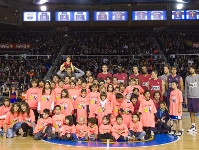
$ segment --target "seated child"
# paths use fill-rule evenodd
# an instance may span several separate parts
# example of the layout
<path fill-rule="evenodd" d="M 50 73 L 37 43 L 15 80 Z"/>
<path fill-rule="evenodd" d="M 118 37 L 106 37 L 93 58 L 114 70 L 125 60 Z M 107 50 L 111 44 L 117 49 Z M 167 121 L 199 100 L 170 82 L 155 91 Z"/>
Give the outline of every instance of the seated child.
<path fill-rule="evenodd" d="M 62 113 L 61 115 L 61 107 L 60 105 L 56 105 L 54 109 L 55 114 L 56 115 L 52 116 L 52 139 L 56 139 L 58 138 L 60 133 L 61 133 L 61 130 L 65 121 L 65 117 Z"/>
<path fill-rule="evenodd" d="M 86 137 L 88 136 L 87 131 L 88 133 L 88 128 L 86 124 L 85 125 L 85 121 L 84 117 L 80 117 L 77 125 L 76 126 L 76 136 L 72 137 L 75 139 L 73 140 L 77 140 L 84 141 L 88 139 Z"/>
<path fill-rule="evenodd" d="M 48 116 L 50 115 L 50 110 L 48 109 L 44 109 L 43 112 L 43 118 L 40 118 L 38 121 L 36 126 L 34 130 L 34 140 L 40 140 L 46 136 L 43 135 L 47 135 L 47 139 L 49 140 L 51 139 L 52 127 L 52 118 Z"/>
<path fill-rule="evenodd" d="M 115 140 L 120 140 L 127 141 L 128 139 L 128 130 L 127 126 L 123 123 L 123 119 L 121 115 L 118 115 L 116 118 L 116 122 L 113 126 L 111 132 L 112 130 L 112 136 L 113 136 Z"/>
<path fill-rule="evenodd" d="M 157 126 L 156 124 L 158 132 L 159 133 L 168 133 L 170 130 L 170 126 L 167 125 L 167 123 L 169 119 L 169 115 L 166 105 L 164 101 L 161 101 L 158 109 L 157 110 L 156 116 L 157 120 Z"/>
<path fill-rule="evenodd" d="M 71 116 L 66 116 L 65 119 L 65 126 L 64 124 L 61 130 L 61 132 L 59 138 L 59 139 L 66 140 L 72 140 L 74 136 L 75 137 L 76 137 L 75 132 L 76 134 L 76 129 L 74 124 L 73 121 L 73 117 Z"/>
<path fill-rule="evenodd" d="M 0 107 L 0 135 L 3 136 L 4 132 L 3 131 L 5 120 L 7 112 L 9 112 L 9 111 L 11 107 L 9 98 L 5 97 L 4 99 L 3 97 L 3 106 Z"/>
<path fill-rule="evenodd" d="M 16 102 L 14 103 L 13 103 L 11 108 L 9 112 L 6 115 L 4 127 L 4 133 L 6 133 L 6 137 L 9 138 L 13 138 L 13 137 L 21 134 L 19 134 L 19 130 L 21 127 L 22 121 L 22 117 L 20 109 L 20 104 Z"/>
<path fill-rule="evenodd" d="M 97 139 L 98 133 L 98 126 L 96 125 L 97 121 L 96 118 L 89 118 L 88 121 L 88 137 L 90 141 L 93 141 Z"/>
<path fill-rule="evenodd" d="M 130 124 L 130 138 L 128 139 L 137 140 L 144 140 L 144 136 L 147 134 L 145 133 L 147 132 L 143 131 L 143 126 L 141 122 L 139 120 L 139 115 L 137 114 L 133 114 L 132 117 L 132 122 Z"/>
<path fill-rule="evenodd" d="M 110 118 L 108 116 L 104 116 L 102 119 L 102 124 L 100 125 L 99 130 L 98 139 L 110 139 L 112 137 L 111 134 L 111 128 L 112 128 L 110 124 Z"/>

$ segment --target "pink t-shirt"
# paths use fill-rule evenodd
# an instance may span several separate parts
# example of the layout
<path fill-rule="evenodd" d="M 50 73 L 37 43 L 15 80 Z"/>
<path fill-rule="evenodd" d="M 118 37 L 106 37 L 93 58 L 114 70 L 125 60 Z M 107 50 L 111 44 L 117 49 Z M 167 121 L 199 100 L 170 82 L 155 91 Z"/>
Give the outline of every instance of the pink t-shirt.
<path fill-rule="evenodd" d="M 177 90 L 173 90 L 170 94 L 170 115 L 178 116 L 182 116 L 182 108 L 180 114 L 178 111 L 179 106 L 182 105 L 183 100 L 182 93 L 178 88 Z"/>
<path fill-rule="evenodd" d="M 155 107 L 154 103 L 151 99 L 147 101 L 144 98 L 142 101 L 141 99 L 139 111 L 140 112 L 142 113 L 141 118 L 142 119 L 140 119 L 143 124 L 144 127 L 155 127 L 155 114 L 157 111 Z"/>
<path fill-rule="evenodd" d="M 38 88 L 32 88 L 28 89 L 28 90 L 26 94 L 25 98 L 31 109 L 36 109 L 38 105 L 38 97 L 40 94 L 42 90 L 41 90 Z"/>

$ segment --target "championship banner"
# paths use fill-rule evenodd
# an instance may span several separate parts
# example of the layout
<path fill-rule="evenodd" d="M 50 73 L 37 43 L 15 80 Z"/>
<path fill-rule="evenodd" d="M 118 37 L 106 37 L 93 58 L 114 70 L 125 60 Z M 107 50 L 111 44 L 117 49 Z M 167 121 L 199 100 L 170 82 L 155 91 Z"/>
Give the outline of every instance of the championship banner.
<path fill-rule="evenodd" d="M 0 44 L 0 49 L 30 49 L 30 44 L 23 43 L 21 44 L 14 43 L 12 44 Z"/>
<path fill-rule="evenodd" d="M 192 46 L 193 48 L 197 48 L 198 50 L 199 46 L 199 42 L 193 42 Z"/>

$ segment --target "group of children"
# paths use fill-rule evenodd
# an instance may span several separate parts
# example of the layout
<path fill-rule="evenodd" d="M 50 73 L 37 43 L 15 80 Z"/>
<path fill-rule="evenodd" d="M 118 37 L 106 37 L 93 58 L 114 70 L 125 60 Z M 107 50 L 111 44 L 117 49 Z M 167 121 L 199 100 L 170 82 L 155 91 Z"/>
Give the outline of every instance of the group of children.
<path fill-rule="evenodd" d="M 124 84 L 122 83 L 114 87 L 114 84 L 106 84 L 102 81 L 99 83 L 100 87 L 96 83 L 88 84 L 86 81 L 78 79 L 77 83 L 66 76 L 65 81 L 61 80 L 54 81 L 55 85 L 53 85 L 50 81 L 40 82 L 39 87 L 36 79 L 31 80 L 32 87 L 28 89 L 24 102 L 10 104 L 10 100 L 8 98 L 4 98 L 3 103 L 4 105 L 0 107 L 0 133 L 1 135 L 5 134 L 7 138 L 11 138 L 15 136 L 19 135 L 19 129 L 23 129 L 23 138 L 28 135 L 33 136 L 36 141 L 46 137 L 48 139 L 53 139 L 57 138 L 61 140 L 90 140 L 103 139 L 126 140 L 142 140 L 152 138 L 151 132 L 153 131 L 157 133 L 168 133 L 178 135 L 182 135 L 182 101 L 183 103 L 182 92 L 177 88 L 179 84 L 175 81 L 172 82 L 172 86 L 173 90 L 170 95 L 170 111 L 168 111 L 165 102 L 160 100 L 161 95 L 159 91 L 156 91 L 153 96 L 153 101 L 151 98 L 150 92 L 147 88 L 144 92 L 141 86 L 135 84 L 136 80 L 135 79 L 131 79 L 128 87 L 125 88 Z M 167 125 L 169 119 L 173 119 L 173 128 Z M 179 123 L 179 132 L 176 132 L 177 120 Z"/>

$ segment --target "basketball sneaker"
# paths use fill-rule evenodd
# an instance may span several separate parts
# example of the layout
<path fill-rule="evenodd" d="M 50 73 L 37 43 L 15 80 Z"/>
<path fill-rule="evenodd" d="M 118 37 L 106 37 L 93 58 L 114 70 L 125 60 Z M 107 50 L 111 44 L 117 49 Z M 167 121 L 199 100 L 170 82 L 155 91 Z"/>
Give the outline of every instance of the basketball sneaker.
<path fill-rule="evenodd" d="M 193 124 L 190 129 L 186 131 L 189 132 L 197 132 L 196 128 Z"/>
<path fill-rule="evenodd" d="M 177 132 L 175 130 L 171 130 L 168 134 L 171 135 L 173 135 Z"/>

